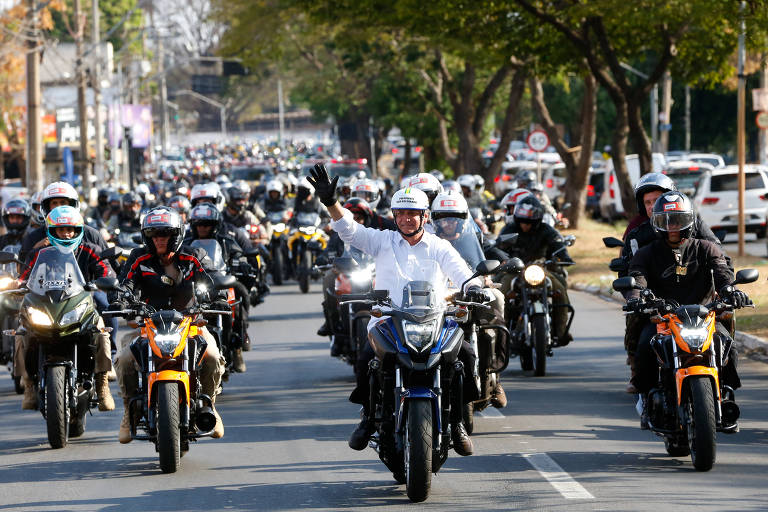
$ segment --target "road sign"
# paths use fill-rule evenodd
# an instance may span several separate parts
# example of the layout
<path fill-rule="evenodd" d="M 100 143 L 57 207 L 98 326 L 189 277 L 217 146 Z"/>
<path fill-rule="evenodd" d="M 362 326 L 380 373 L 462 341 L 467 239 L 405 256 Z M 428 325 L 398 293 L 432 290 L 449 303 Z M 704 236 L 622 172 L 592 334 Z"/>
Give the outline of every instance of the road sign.
<path fill-rule="evenodd" d="M 759 112 L 756 117 L 756 123 L 759 128 L 764 130 L 768 129 L 768 112 L 764 111 L 763 112 Z"/>
<path fill-rule="evenodd" d="M 529 147 L 533 151 L 538 152 L 542 152 L 546 150 L 549 145 L 549 139 L 545 131 L 541 130 L 533 130 L 528 136 L 526 141 Z"/>

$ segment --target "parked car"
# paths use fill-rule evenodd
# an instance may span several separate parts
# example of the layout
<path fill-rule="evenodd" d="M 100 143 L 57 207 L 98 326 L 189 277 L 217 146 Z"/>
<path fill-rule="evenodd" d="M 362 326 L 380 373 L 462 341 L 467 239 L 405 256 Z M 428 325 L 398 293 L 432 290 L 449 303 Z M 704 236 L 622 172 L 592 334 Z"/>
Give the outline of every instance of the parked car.
<path fill-rule="evenodd" d="M 738 232 L 738 166 L 732 165 L 721 169 L 715 169 L 707 171 L 702 176 L 693 201 L 701 217 L 710 227 L 713 231 Z M 746 165 L 745 170 L 745 227 L 747 232 L 755 233 L 759 239 L 766 235 L 766 219 L 768 215 L 768 167 L 757 165 Z"/>
<path fill-rule="evenodd" d="M 695 194 L 699 182 L 702 176 L 705 172 L 714 168 L 712 165 L 705 163 L 699 163 L 687 160 L 676 160 L 678 161 L 668 162 L 662 172 L 674 181 L 677 186 L 677 189 L 692 198 Z"/>
<path fill-rule="evenodd" d="M 544 187 L 544 193 L 554 202 L 555 199 L 563 193 L 563 188 L 566 182 L 567 176 L 567 172 L 564 163 L 557 163 L 555 164 L 546 166 L 542 166 L 542 176 L 541 180 Z"/>
<path fill-rule="evenodd" d="M 21 179 L 17 178 L 5 179 L 0 183 L 0 207 L 13 199 L 19 198 L 29 200 L 29 197 L 27 188 L 23 186 Z"/>
<path fill-rule="evenodd" d="M 513 177 L 520 171 L 530 169 L 535 170 L 538 168 L 538 164 L 534 161 L 521 160 L 517 161 L 503 162 L 501 171 L 494 179 L 494 190 L 497 197 L 501 198 L 508 192 L 518 187 Z"/>
<path fill-rule="evenodd" d="M 715 168 L 725 168 L 725 163 L 723 157 L 720 155 L 712 153 L 690 153 L 685 159 L 695 162 L 702 163 L 706 163 L 711 165 Z"/>
<path fill-rule="evenodd" d="M 585 210 L 590 217 L 594 219 L 600 218 L 600 198 L 604 190 L 604 175 L 606 171 L 605 167 L 598 169 L 591 169 L 587 186 L 587 196 L 585 206 Z"/>
<path fill-rule="evenodd" d="M 624 210 L 612 160 L 610 160 L 606 169 L 604 176 L 604 190 L 600 199 L 600 207 L 601 217 L 606 220 L 612 220 L 623 215 Z M 632 186 L 636 183 L 640 176 L 640 168 L 639 159 L 637 154 L 631 154 L 626 156 L 626 164 Z M 664 155 L 660 153 L 652 153 L 653 172 L 661 172 L 666 163 Z"/>

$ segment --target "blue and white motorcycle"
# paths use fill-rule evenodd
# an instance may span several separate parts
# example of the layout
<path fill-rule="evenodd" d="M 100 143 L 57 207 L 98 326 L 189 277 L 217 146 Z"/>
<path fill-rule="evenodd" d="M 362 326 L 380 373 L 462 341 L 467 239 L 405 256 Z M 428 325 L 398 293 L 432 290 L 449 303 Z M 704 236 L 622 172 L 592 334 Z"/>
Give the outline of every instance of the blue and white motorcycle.
<path fill-rule="evenodd" d="M 408 280 L 401 276 L 397 289 L 402 289 L 402 298 L 389 297 L 388 290 L 375 290 L 369 293 L 344 295 L 341 302 L 361 302 L 374 305 L 371 310 L 373 328 L 369 330 L 371 343 L 376 355 L 370 364 L 371 394 L 370 410 L 377 427 L 370 444 L 399 483 L 405 483 L 409 500 L 416 502 L 424 501 L 429 495 L 432 473 L 437 473 L 447 458 L 451 443 L 450 424 L 462 421 L 463 387 L 463 363 L 458 359 L 465 333 L 458 324 L 467 318 L 467 307 L 479 304 L 462 300 L 460 295 L 449 297 L 444 277 L 436 261 L 419 261 L 417 274 L 409 270 L 408 275 L 421 275 L 421 280 Z M 498 261 L 490 260 L 479 263 L 474 277 L 491 274 L 500 265 Z"/>

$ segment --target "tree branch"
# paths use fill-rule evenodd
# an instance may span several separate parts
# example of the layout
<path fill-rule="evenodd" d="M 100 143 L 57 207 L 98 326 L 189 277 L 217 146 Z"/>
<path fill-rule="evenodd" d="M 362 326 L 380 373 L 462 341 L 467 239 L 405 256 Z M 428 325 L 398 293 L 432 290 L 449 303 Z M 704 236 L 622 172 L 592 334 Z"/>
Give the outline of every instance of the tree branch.
<path fill-rule="evenodd" d="M 512 70 L 511 65 L 505 65 L 498 69 L 488 83 L 478 99 L 472 129 L 475 135 L 480 134 L 483 128 L 490 106 L 497 91 Z"/>

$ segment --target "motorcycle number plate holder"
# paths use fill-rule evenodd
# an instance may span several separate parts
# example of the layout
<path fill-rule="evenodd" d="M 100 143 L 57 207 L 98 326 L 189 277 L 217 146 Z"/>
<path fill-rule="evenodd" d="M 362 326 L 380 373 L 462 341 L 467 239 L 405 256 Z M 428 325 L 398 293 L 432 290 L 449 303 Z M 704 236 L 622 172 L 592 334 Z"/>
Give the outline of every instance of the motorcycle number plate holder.
<path fill-rule="evenodd" d="M 545 313 L 544 312 L 543 304 L 539 302 L 534 302 L 533 307 L 533 309 L 534 313 L 539 314 Z"/>

